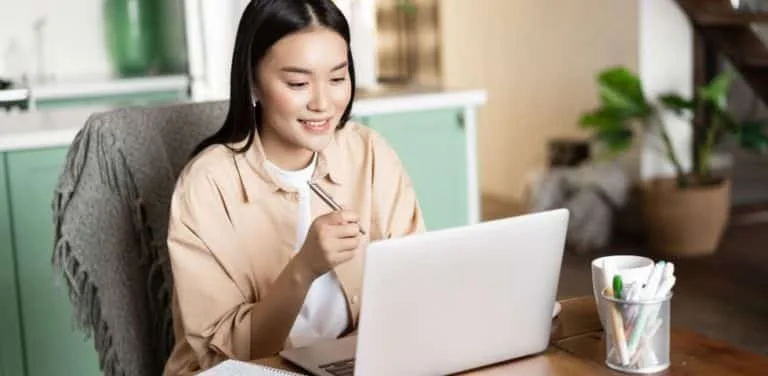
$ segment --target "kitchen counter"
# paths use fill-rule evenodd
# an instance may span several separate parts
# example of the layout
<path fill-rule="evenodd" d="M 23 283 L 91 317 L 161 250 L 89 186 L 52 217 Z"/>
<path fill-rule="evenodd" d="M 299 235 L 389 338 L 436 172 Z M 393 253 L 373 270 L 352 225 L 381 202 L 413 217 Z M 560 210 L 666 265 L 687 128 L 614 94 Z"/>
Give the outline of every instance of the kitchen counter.
<path fill-rule="evenodd" d="M 90 115 L 94 113 L 108 111 L 111 107 L 75 107 L 23 112 L 0 113 L 0 152 L 14 150 L 32 149 L 68 145 L 74 138 L 78 130 L 83 126 Z"/>
<path fill-rule="evenodd" d="M 356 90 L 356 102 L 351 113 L 356 116 L 365 116 L 396 112 L 418 111 L 450 107 L 478 106 L 486 103 L 487 97 L 485 90 L 472 90 L 437 87 L 407 86 L 383 86 L 375 90 Z"/>
<path fill-rule="evenodd" d="M 0 113 L 0 151 L 19 150 L 68 145 L 92 113 L 107 111 L 116 107 L 103 106 L 70 107 L 24 112 Z M 474 107 L 484 104 L 487 98 L 485 91 L 426 87 L 409 87 L 384 86 L 375 90 L 358 90 L 352 112 L 355 117 L 397 112 L 420 111 L 452 107 Z"/>

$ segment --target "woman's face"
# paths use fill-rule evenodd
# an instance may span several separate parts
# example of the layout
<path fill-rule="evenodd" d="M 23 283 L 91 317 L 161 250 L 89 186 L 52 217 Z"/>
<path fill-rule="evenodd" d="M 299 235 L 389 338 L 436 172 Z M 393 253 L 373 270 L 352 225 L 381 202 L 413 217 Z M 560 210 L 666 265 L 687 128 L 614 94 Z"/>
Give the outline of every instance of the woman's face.
<path fill-rule="evenodd" d="M 304 168 L 312 153 L 323 150 L 330 141 L 351 96 L 352 88 L 348 70 L 347 45 L 344 39 L 333 30 L 322 27 L 313 27 L 302 31 L 285 36 L 272 46 L 257 67 L 256 95 L 263 108 L 261 139 L 268 158 L 283 168 Z"/>

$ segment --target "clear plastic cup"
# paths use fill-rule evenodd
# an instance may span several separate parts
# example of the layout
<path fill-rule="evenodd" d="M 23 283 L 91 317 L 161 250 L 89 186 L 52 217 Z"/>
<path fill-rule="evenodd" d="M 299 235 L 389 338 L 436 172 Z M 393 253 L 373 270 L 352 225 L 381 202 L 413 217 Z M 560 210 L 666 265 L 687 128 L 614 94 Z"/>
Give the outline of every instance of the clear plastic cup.
<path fill-rule="evenodd" d="M 670 305 L 672 293 L 667 294 L 664 298 L 638 301 L 620 300 L 606 294 L 606 289 L 601 292 L 599 309 L 601 316 L 607 318 L 604 326 L 606 354 L 605 362 L 607 366 L 620 372 L 643 374 L 660 372 L 670 366 Z"/>

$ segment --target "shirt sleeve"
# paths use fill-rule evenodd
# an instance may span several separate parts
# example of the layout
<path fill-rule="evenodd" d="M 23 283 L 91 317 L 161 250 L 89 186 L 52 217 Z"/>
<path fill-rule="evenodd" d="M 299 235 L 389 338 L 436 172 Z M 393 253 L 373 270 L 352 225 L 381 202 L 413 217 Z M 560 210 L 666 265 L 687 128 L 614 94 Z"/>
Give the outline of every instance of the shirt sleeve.
<path fill-rule="evenodd" d="M 168 248 L 174 282 L 174 292 L 184 338 L 194 352 L 200 367 L 206 369 L 227 358 L 249 360 L 251 352 L 251 311 L 254 306 L 254 298 L 249 290 L 247 270 L 237 269 L 235 265 L 249 265 L 238 257 L 238 252 L 241 248 L 220 193 L 214 182 L 208 177 L 195 176 L 196 180 L 187 182 L 185 186 L 176 190 L 172 199 L 168 232 Z"/>
<path fill-rule="evenodd" d="M 372 194 L 374 201 L 374 214 L 381 227 L 381 236 L 385 238 L 402 236 L 426 231 L 422 211 L 410 178 L 395 150 L 379 135 L 375 135 L 373 139 L 374 165 L 373 187 Z"/>

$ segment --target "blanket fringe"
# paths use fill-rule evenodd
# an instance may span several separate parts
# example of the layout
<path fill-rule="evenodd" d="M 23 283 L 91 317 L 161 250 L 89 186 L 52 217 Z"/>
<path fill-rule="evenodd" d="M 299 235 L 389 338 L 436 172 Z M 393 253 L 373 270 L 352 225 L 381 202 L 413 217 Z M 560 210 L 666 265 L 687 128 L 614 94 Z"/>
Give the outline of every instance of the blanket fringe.
<path fill-rule="evenodd" d="M 69 299 L 74 309 L 75 326 L 83 332 L 87 338 L 93 337 L 101 369 L 108 376 L 123 376 L 126 372 L 121 366 L 108 323 L 103 320 L 97 287 L 61 229 L 62 220 L 82 175 L 90 143 L 96 142 L 97 162 L 100 182 L 123 201 L 129 203 L 133 228 L 140 244 L 138 258 L 140 263 L 148 268 L 146 297 L 152 322 L 154 354 L 160 357 L 157 372 L 162 372 L 162 368 L 174 345 L 174 335 L 170 305 L 172 289 L 170 266 L 164 244 L 155 241 L 155 234 L 147 220 L 146 209 L 123 153 L 115 152 L 118 146 L 110 133 L 85 129 L 103 125 L 89 122 L 77 135 L 67 156 L 67 166 L 60 177 L 53 200 L 53 209 L 56 240 L 51 260 L 53 268 L 63 276 L 67 286 Z"/>
<path fill-rule="evenodd" d="M 104 371 L 105 375 L 124 376 L 125 374 L 120 366 L 119 360 L 112 344 L 112 335 L 106 322 L 102 320 L 101 306 L 98 295 L 98 289 L 93 282 L 72 251 L 71 245 L 66 238 L 60 238 L 56 245 L 53 257 L 53 267 L 63 273 L 68 288 L 70 301 L 74 308 L 74 314 L 75 326 L 83 332 L 86 338 L 93 337 L 98 356 L 100 368 Z"/>

